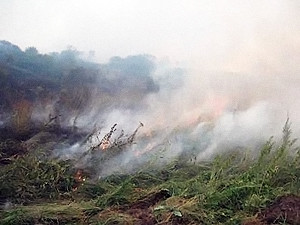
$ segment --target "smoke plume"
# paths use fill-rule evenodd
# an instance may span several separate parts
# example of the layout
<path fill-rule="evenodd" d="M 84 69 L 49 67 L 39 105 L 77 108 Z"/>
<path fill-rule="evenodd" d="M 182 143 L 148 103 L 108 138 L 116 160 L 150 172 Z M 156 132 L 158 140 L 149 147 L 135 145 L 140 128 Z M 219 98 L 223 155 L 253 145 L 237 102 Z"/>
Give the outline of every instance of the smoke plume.
<path fill-rule="evenodd" d="M 220 1 L 218 5 L 213 1 L 206 2 L 204 15 L 209 21 L 203 24 L 204 34 L 190 26 L 185 45 L 182 49 L 176 45 L 176 38 L 171 39 L 169 44 L 162 46 L 159 51 L 176 52 L 169 59 L 146 55 L 133 55 L 125 57 L 114 56 L 106 63 L 99 64 L 83 61 L 79 52 L 73 49 L 42 56 L 32 48 L 24 52 L 7 42 L 1 42 L 1 60 L 6 62 L 6 67 L 0 71 L 4 81 L 21 89 L 34 79 L 30 79 L 17 83 L 20 70 L 29 74 L 35 74 L 21 63 L 25 56 L 30 60 L 25 63 L 46 69 L 42 73 L 56 78 L 46 85 L 36 84 L 38 93 L 28 90 L 22 94 L 35 101 L 31 118 L 42 123 L 55 122 L 64 127 L 72 126 L 79 130 L 93 135 L 89 143 L 81 141 L 58 147 L 54 152 L 55 157 L 76 159 L 98 143 L 105 134 L 109 133 L 112 126 L 117 123 L 116 129 L 112 134 L 111 143 L 123 133 L 132 134 L 141 122 L 144 126 L 138 130 L 131 145 L 124 145 L 121 151 L 101 163 L 97 172 L 100 177 L 119 172 L 132 172 L 143 168 L 150 164 L 161 165 L 181 157 L 194 161 L 206 160 L 217 154 L 224 154 L 231 150 L 254 152 L 270 137 L 280 138 L 282 127 L 288 116 L 292 122 L 292 131 L 297 138 L 300 134 L 300 73 L 300 24 L 299 3 L 295 1 L 278 1 L 271 3 L 267 1 L 255 1 L 247 4 L 231 0 L 228 7 L 226 1 Z M 16 106 L 6 93 L 0 91 L 2 97 L 3 115 L 5 107 Z M 93 157 L 89 153 L 77 164 L 82 167 L 88 166 Z M 6 71 L 16 76 L 15 83 L 5 80 Z M 182 63 L 173 63 L 173 58 L 181 54 L 186 61 Z M 12 60 L 6 52 L 13 52 L 18 56 Z M 8 120 L 2 116 L 0 120 L 0 127 Z M 30 59 L 43 58 L 36 64 Z M 34 77 L 45 83 L 44 77 Z M 51 63 L 51 69 L 42 67 Z M 191 33 L 200 36 L 196 40 Z M 13 91 L 11 95 L 20 96 Z M 52 97 L 49 92 L 55 93 Z"/>

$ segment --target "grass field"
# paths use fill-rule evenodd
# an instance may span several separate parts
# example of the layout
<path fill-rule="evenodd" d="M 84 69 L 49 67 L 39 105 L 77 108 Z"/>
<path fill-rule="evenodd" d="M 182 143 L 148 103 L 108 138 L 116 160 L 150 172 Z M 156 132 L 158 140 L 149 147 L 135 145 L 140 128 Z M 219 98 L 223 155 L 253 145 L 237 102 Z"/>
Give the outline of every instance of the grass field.
<path fill-rule="evenodd" d="M 69 161 L 41 160 L 38 156 L 29 154 L 14 158 L 10 163 L 2 166 L 0 174 L 0 191 L 3 208 L 0 213 L 1 224 L 167 224 L 300 224 L 299 212 L 300 208 L 300 153 L 295 140 L 291 138 L 290 124 L 288 120 L 284 127 L 281 141 L 275 142 L 271 137 L 256 155 L 238 151 L 232 151 L 215 157 L 212 161 L 202 162 L 187 162 L 180 159 L 175 159 L 162 168 L 149 167 L 133 174 L 117 174 L 96 180 L 87 178 L 79 181 L 74 178 L 74 171 Z"/>

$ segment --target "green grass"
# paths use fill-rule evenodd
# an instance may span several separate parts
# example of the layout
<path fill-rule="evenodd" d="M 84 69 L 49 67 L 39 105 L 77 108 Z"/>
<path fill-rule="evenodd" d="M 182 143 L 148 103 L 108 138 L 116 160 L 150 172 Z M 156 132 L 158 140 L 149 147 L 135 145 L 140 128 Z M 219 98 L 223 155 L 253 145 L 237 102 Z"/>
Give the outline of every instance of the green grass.
<path fill-rule="evenodd" d="M 0 173 L 0 199 L 9 199 L 17 203 L 25 203 L 33 201 L 43 198 L 55 199 L 64 194 L 66 194 L 71 191 L 74 180 L 71 171 L 71 166 L 67 162 L 52 160 L 42 160 L 37 157 L 37 156 L 27 155 L 16 158 L 12 163 L 2 167 Z"/>
<path fill-rule="evenodd" d="M 70 224 L 74 223 L 107 224 L 136 224 L 139 219 L 125 210 L 124 206 L 130 206 L 150 195 L 164 189 L 170 193 L 171 197 L 157 202 L 150 207 L 150 213 L 155 219 L 156 223 L 172 223 L 172 221 L 179 221 L 183 224 L 241 224 L 244 219 L 253 216 L 273 201 L 279 196 L 290 194 L 300 195 L 300 157 L 299 148 L 295 147 L 296 140 L 291 139 L 290 123 L 288 119 L 283 130 L 282 140 L 276 143 L 272 137 L 265 143 L 257 157 L 235 151 L 229 152 L 225 155 L 215 157 L 213 161 L 194 164 L 179 161 L 179 159 L 158 170 L 152 168 L 130 175 L 115 175 L 104 178 L 94 183 L 88 181 L 79 187 L 76 192 L 72 192 L 67 188 L 62 189 L 69 194 L 69 204 L 65 204 L 65 200 L 61 200 L 55 203 L 51 202 L 40 205 L 34 202 L 27 206 L 18 206 L 14 209 L 3 211 L 1 215 L 2 224 L 25 224 L 34 221 L 51 221 L 55 224 Z M 51 164 L 49 172 L 45 179 L 58 175 L 64 177 L 68 170 L 61 170 Z M 48 194 L 34 196 L 36 202 L 50 195 L 52 188 Z M 8 185 L 2 174 L 2 185 Z M 58 195 L 54 195 L 53 200 L 58 199 Z M 45 191 L 43 185 L 38 187 Z M 14 177 L 18 174 L 15 170 Z M 7 176 L 13 176 L 9 172 Z M 20 167 L 13 167 L 17 170 Z M 61 191 L 54 191 L 55 194 Z M 16 190 L 21 187 L 16 186 Z"/>
<path fill-rule="evenodd" d="M 89 220 L 91 216 L 95 215 L 99 210 L 90 202 L 80 202 L 60 201 L 58 202 L 40 203 L 32 205 L 20 206 L 16 209 L 4 211 L 2 214 L 1 224 L 11 225 L 20 224 L 33 224 L 37 223 L 46 224 L 85 224 Z"/>

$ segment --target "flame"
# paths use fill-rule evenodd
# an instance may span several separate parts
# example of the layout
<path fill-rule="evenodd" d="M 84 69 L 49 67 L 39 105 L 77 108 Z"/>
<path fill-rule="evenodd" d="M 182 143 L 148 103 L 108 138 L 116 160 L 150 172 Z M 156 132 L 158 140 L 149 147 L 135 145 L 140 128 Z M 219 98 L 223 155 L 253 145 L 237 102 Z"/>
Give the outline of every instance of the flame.
<path fill-rule="evenodd" d="M 86 179 L 83 174 L 83 170 L 82 169 L 78 169 L 75 174 L 74 176 L 75 184 L 72 190 L 73 191 L 77 191 L 78 187 L 83 184 L 83 181 L 84 183 Z"/>
<path fill-rule="evenodd" d="M 85 178 L 83 176 L 83 170 L 82 169 L 78 169 L 75 174 L 74 177 L 75 181 L 79 183 L 81 183 L 85 181 Z"/>
<path fill-rule="evenodd" d="M 204 108 L 206 112 L 212 120 L 216 119 L 221 116 L 224 111 L 226 110 L 230 103 L 230 98 L 227 96 L 213 94 L 207 98 L 203 105 L 203 109 Z"/>
<path fill-rule="evenodd" d="M 111 143 L 107 140 L 103 142 L 102 142 L 100 146 L 101 150 L 105 151 L 110 147 Z"/>
<path fill-rule="evenodd" d="M 171 132 L 178 130 L 182 130 L 197 126 L 200 123 L 204 122 L 213 123 L 221 117 L 223 113 L 230 108 L 233 101 L 231 97 L 223 95 L 217 94 L 211 94 L 202 102 L 198 105 L 192 109 L 187 109 L 182 113 L 181 117 L 177 119 L 174 123 L 174 125 L 162 127 L 161 130 L 167 130 Z M 164 142 L 159 138 L 160 142 L 153 142 L 153 140 L 149 143 L 145 145 L 142 149 L 135 150 L 134 153 L 135 157 L 139 157 L 144 154 L 151 151 L 159 146 L 164 144 L 169 141 Z M 147 141 L 153 138 L 155 139 L 160 132 L 154 131 L 151 127 L 143 132 L 142 136 L 143 140 Z M 160 120 L 160 118 L 156 118 L 156 125 L 161 122 L 161 124 L 165 124 L 163 120 Z"/>
<path fill-rule="evenodd" d="M 213 100 L 212 105 L 213 113 L 215 117 L 219 117 L 224 111 L 229 102 L 229 99 L 225 97 L 219 96 L 217 97 Z"/>

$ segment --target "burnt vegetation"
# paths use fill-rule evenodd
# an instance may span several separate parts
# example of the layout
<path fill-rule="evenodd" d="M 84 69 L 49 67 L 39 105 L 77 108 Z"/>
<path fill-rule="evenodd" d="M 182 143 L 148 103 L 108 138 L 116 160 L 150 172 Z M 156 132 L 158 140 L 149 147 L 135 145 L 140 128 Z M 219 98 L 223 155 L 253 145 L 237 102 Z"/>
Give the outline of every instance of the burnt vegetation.
<path fill-rule="evenodd" d="M 94 176 L 105 166 L 117 165 L 104 163 L 121 154 L 135 143 L 137 134 L 144 124 L 137 124 L 136 129 L 127 134 L 115 124 L 106 133 L 95 127 L 94 131 L 86 131 L 77 126 L 77 120 L 92 104 L 97 104 L 99 115 L 109 108 L 124 107 L 129 109 L 141 106 L 143 98 L 148 94 L 158 91 L 159 87 L 151 77 L 151 73 L 154 69 L 153 57 L 147 56 L 134 56 L 123 58 L 115 57 L 107 64 L 101 65 L 81 60 L 79 52 L 71 48 L 63 52 L 44 55 L 39 53 L 35 48 L 29 48 L 24 51 L 9 42 L 0 41 L 0 201 L 1 205 L 0 224 L 249 224 L 299 224 L 300 154 L 296 139 L 293 139 L 289 119 L 285 123 L 281 140 L 276 142 L 272 137 L 261 148 L 258 154 L 245 153 L 234 149 L 209 161 L 195 163 L 194 154 L 187 153 L 158 168 L 149 163 L 133 174 L 121 173 L 99 178 Z M 78 143 L 84 150 L 76 157 L 68 159 L 53 156 L 52 152 L 61 145 Z M 146 153 L 148 157 L 157 160 L 157 153 Z M 47 110 L 50 104 L 52 110 Z"/>

